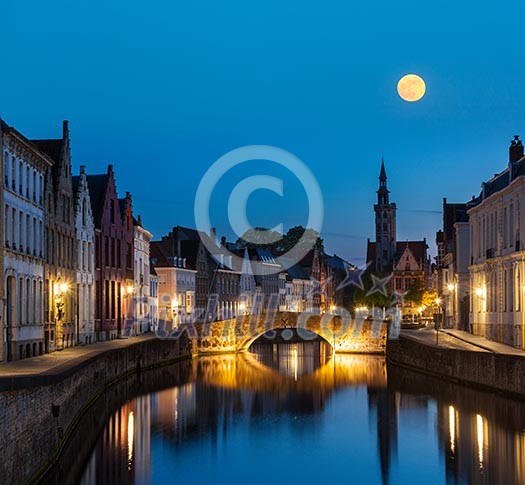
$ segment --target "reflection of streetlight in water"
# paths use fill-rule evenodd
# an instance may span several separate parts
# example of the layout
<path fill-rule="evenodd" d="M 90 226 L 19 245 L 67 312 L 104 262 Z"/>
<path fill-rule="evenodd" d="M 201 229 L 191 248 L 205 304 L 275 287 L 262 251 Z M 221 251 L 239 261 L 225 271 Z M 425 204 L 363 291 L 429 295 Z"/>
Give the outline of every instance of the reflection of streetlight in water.
<path fill-rule="evenodd" d="M 476 417 L 477 440 L 478 450 L 478 455 L 479 465 L 480 469 L 483 469 L 484 453 L 484 421 L 481 415 L 477 414 Z"/>
<path fill-rule="evenodd" d="M 128 469 L 131 469 L 132 466 L 133 452 L 134 426 L 134 414 L 131 410 L 128 416 Z"/>
<path fill-rule="evenodd" d="M 297 345 L 294 345 L 292 349 L 293 360 L 294 374 L 294 380 L 297 381 L 298 377 L 298 358 Z"/>
<path fill-rule="evenodd" d="M 455 432 L 456 428 L 455 421 L 455 409 L 451 404 L 449 407 L 449 424 L 450 444 L 450 448 L 452 453 L 455 453 Z"/>

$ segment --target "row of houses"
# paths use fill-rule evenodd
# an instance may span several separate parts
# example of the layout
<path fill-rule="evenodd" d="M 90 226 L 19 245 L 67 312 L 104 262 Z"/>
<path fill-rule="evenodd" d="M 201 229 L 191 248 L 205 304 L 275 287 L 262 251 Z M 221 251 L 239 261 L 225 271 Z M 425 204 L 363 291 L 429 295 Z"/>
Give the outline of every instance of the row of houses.
<path fill-rule="evenodd" d="M 4 210 L 0 225 L 1 256 L 0 303 L 0 359 L 13 360 L 34 356 L 79 344 L 85 344 L 139 333 L 148 330 L 154 314 L 150 308 L 156 299 L 154 285 L 150 287 L 149 241 L 152 236 L 133 215 L 132 198 L 130 193 L 119 199 L 113 168 L 110 164 L 106 173 L 90 175 L 82 165 L 78 175 L 72 173 L 69 129 L 68 122 L 64 120 L 61 137 L 54 139 L 29 139 L 0 119 L 0 151 L 2 174 L 1 204 Z"/>
<path fill-rule="evenodd" d="M 219 241 L 214 231 L 208 235 L 200 234 L 197 230 L 176 225 L 166 236 L 150 244 L 151 262 L 158 277 L 159 321 L 172 323 L 176 325 L 200 319 L 204 321 L 228 319 L 247 314 L 257 314 L 269 309 L 280 311 L 322 313 L 330 312 L 336 306 L 344 306 L 345 289 L 336 290 L 346 275 L 347 262 L 336 255 L 328 255 L 314 248 L 298 262 L 284 260 L 281 252 L 229 243 L 223 238 Z M 212 256 L 203 241 L 207 238 L 211 239 L 218 249 Z"/>
<path fill-rule="evenodd" d="M 518 135 L 511 142 L 508 161 L 504 169 L 482 184 L 481 193 L 465 203 L 450 203 L 444 198 L 443 205 L 443 227 L 437 234 L 438 255 L 437 260 L 439 292 L 444 296 L 444 325 L 453 327 L 519 348 L 525 349 L 525 161 L 523 144 Z"/>
<path fill-rule="evenodd" d="M 193 229 L 177 226 L 158 241 L 152 242 L 152 234 L 144 227 L 140 216 L 134 216 L 132 195 L 128 192 L 122 197 L 118 194 L 113 166 L 109 165 L 105 173 L 90 174 L 83 165 L 77 175 L 72 172 L 69 126 L 64 120 L 61 136 L 55 139 L 30 139 L 0 119 L 0 151 L 2 174 L 2 188 L 0 195 L 3 216 L 0 220 L 0 295 L 0 359 L 9 361 L 35 356 L 76 345 L 127 337 L 155 329 L 159 321 L 171 327 L 197 319 L 203 320 L 233 318 L 239 315 L 261 312 L 268 307 L 283 311 L 327 312 L 335 305 L 342 305 L 344 291 L 334 291 L 346 275 L 347 262 L 314 249 L 303 260 L 289 268 L 280 254 L 266 250 L 242 248 L 223 239 L 217 245 L 225 250 L 212 255 L 203 243 L 204 235 Z"/>

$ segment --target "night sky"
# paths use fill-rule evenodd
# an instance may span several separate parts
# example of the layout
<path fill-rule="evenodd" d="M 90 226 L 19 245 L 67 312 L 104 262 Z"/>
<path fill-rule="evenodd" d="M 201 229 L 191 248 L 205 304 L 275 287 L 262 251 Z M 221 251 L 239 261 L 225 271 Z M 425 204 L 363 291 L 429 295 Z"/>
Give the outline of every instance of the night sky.
<path fill-rule="evenodd" d="M 249 144 L 275 145 L 293 153 L 309 166 L 321 185 L 325 206 L 324 232 L 327 249 L 359 263 L 366 251 L 366 238 L 374 235 L 373 205 L 383 151 L 393 200 L 398 204 L 398 240 L 427 238 L 432 244 L 441 219 L 439 212 L 445 195 L 451 202 L 466 201 L 479 192 L 481 183 L 506 166 L 510 138 L 524 132 L 525 70 L 523 55 L 523 2 L 396 1 L 392 2 L 216 1 L 166 2 L 94 1 L 30 2 L 17 0 L 0 4 L 2 44 L 0 87 L 0 116 L 30 138 L 59 137 L 62 119 L 70 119 L 74 172 L 85 163 L 90 174 L 105 171 L 107 163 L 114 163 L 119 192 L 132 191 L 136 213 L 141 213 L 144 223 L 158 238 L 176 224 L 194 226 L 193 203 L 198 182 L 212 163 L 229 150 Z M 265 173 L 284 178 L 284 197 L 260 190 L 249 199 L 248 216 L 253 226 L 306 224 L 306 196 L 292 174 L 270 163 L 257 162 L 231 171 L 216 188 L 213 199 L 212 223 L 230 239 L 235 239 L 227 220 L 228 193 L 243 177 Z M 427 81 L 427 95 L 418 103 L 404 103 L 396 93 L 397 80 L 406 73 L 416 73 Z"/>

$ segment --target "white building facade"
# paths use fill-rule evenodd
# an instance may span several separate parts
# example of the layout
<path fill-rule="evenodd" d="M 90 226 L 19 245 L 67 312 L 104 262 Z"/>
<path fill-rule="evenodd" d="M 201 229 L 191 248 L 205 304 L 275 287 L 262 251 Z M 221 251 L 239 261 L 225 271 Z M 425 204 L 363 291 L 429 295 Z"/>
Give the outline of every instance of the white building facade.
<path fill-rule="evenodd" d="M 1 128 L 0 146 L 3 162 L 3 241 L 4 245 L 3 260 L 3 285 L 2 332 L 0 355 L 4 360 L 15 360 L 42 354 L 46 351 L 44 344 L 43 310 L 44 306 L 44 237 L 45 233 L 44 214 L 44 181 L 45 173 L 52 164 L 52 160 L 40 151 L 20 133 L 0 120 Z"/>
<path fill-rule="evenodd" d="M 75 230 L 77 255 L 76 260 L 76 307 L 75 324 L 78 344 L 92 344 L 95 340 L 94 316 L 95 312 L 95 277 L 94 260 L 95 230 L 88 185 L 84 166 L 80 166 L 80 176 L 73 177 L 73 183 L 75 211 Z"/>
<path fill-rule="evenodd" d="M 506 169 L 484 184 L 480 196 L 472 202 L 473 207 L 469 210 L 470 248 L 471 263 L 469 268 L 471 296 L 470 303 L 470 329 L 472 333 L 519 348 L 525 349 L 524 277 L 525 273 L 525 236 L 522 231 L 525 226 L 525 159 L 523 155 L 523 147 L 519 139 L 515 139 L 510 149 L 510 161 Z"/>
<path fill-rule="evenodd" d="M 152 234 L 142 227 L 141 217 L 139 215 L 137 219 L 134 223 L 134 244 L 133 246 L 134 256 L 134 334 L 137 335 L 149 331 L 152 327 L 152 314 L 150 306 L 150 242 L 152 238 Z"/>

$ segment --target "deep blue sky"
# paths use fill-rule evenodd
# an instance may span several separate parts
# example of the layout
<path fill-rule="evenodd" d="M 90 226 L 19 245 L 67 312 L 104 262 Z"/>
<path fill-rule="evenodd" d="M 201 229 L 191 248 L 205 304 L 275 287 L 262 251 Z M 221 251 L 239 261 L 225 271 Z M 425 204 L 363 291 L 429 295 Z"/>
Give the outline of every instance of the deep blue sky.
<path fill-rule="evenodd" d="M 66 1 L 30 2 L 17 0 L 0 4 L 2 39 L 2 74 L 0 78 L 0 116 L 31 138 L 59 136 L 62 118 L 71 120 L 74 169 L 85 163 L 91 173 L 104 171 L 108 161 L 115 165 L 119 192 L 132 191 L 136 210 L 157 238 L 175 224 L 193 225 L 193 201 L 196 188 L 207 167 L 227 151 L 248 144 L 271 144 L 287 149 L 306 162 L 317 177 L 325 196 L 325 233 L 325 238 L 327 249 L 354 260 L 365 255 L 366 238 L 374 232 L 373 208 L 382 148 L 384 152 L 393 200 L 398 203 L 398 239 L 426 237 L 433 243 L 443 197 L 462 202 L 479 192 L 480 182 L 505 166 L 510 136 L 524 132 L 525 77 L 522 2 L 433 2 L 409 1 L 361 2 L 247 1 L 138 2 Z M 253 226 L 304 223 L 306 198 L 291 176 L 285 179 L 285 200 L 261 190 L 251 198 L 248 212 Z M 227 190 L 246 174 L 272 173 L 273 164 L 262 164 L 254 170 L 238 170 L 218 188 L 213 222 L 221 233 L 232 237 L 226 222 Z M 396 94 L 397 79 L 414 71 L 427 81 L 427 96 L 417 104 L 404 103 Z"/>

